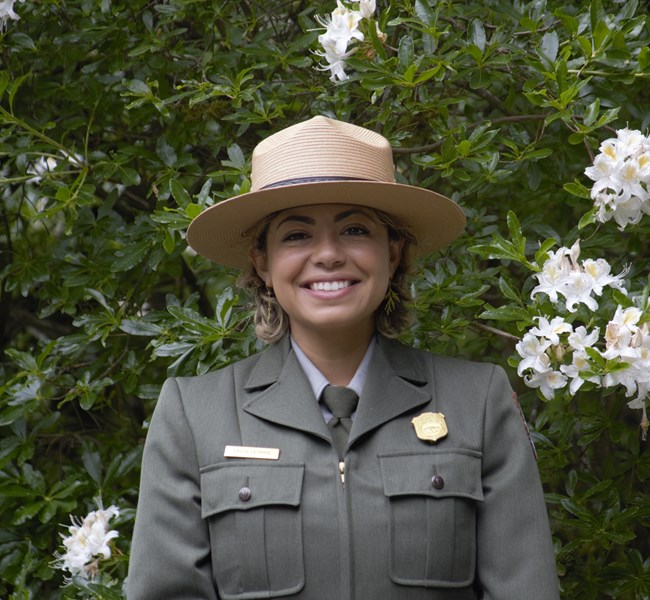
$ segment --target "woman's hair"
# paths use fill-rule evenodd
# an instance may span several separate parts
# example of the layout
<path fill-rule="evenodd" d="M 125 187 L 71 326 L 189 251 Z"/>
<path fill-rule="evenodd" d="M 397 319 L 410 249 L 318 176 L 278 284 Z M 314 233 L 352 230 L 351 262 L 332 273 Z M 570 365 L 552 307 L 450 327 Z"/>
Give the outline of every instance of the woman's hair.
<path fill-rule="evenodd" d="M 377 331 L 384 335 L 394 337 L 412 322 L 412 310 L 409 305 L 411 299 L 408 280 L 412 270 L 412 249 L 418 243 L 412 232 L 395 217 L 376 209 L 372 209 L 380 223 L 387 227 L 389 239 L 403 242 L 400 261 L 390 281 L 387 293 L 375 313 Z M 239 278 L 237 284 L 252 293 L 254 304 L 254 318 L 255 334 L 259 339 L 268 343 L 272 343 L 278 340 L 289 331 L 289 318 L 277 300 L 272 289 L 267 288 L 265 283 L 259 276 L 252 262 Z M 247 233 L 252 251 L 266 253 L 266 242 L 269 225 L 278 212 L 273 212 L 254 226 Z"/>

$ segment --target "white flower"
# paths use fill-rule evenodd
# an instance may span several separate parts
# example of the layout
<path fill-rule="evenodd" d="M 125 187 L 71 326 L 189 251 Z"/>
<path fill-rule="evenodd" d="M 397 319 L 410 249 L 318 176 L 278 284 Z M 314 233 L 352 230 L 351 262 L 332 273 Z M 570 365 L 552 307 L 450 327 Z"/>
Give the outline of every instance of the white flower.
<path fill-rule="evenodd" d="M 622 353 L 630 346 L 632 338 L 638 329 L 637 324 L 640 319 L 642 314 L 640 310 L 635 307 L 631 307 L 624 309 L 619 305 L 616 310 L 614 317 L 609 322 L 605 330 L 606 351 L 602 354 L 606 359 L 620 358 Z"/>
<path fill-rule="evenodd" d="M 0 32 L 4 31 L 7 27 L 7 23 L 9 19 L 16 20 L 20 19 L 19 15 L 13 10 L 14 6 L 16 0 L 0 0 Z M 24 2 L 26 0 L 19 0 L 20 2 Z"/>
<path fill-rule="evenodd" d="M 521 376 L 526 369 L 532 369 L 535 371 L 545 371 L 549 369 L 550 361 L 546 351 L 551 345 L 550 341 L 540 339 L 530 332 L 525 334 L 521 341 L 516 344 L 516 349 L 522 359 L 517 368 L 518 375 Z"/>
<path fill-rule="evenodd" d="M 319 40 L 324 50 L 323 52 L 317 52 L 316 54 L 325 58 L 328 63 L 326 67 L 321 67 L 321 70 L 330 70 L 331 74 L 330 79 L 335 82 L 337 78 L 341 81 L 347 80 L 349 77 L 345 72 L 345 60 L 348 56 L 348 54 L 339 55 L 336 46 L 336 41 L 332 39 L 323 36 L 319 36 Z"/>
<path fill-rule="evenodd" d="M 597 310 L 599 305 L 591 295 L 594 290 L 592 277 L 589 274 L 582 271 L 572 271 L 566 281 L 562 292 L 565 297 L 565 304 L 568 311 L 573 312 L 577 311 L 576 304 L 580 303 L 584 304 L 593 311 Z"/>
<path fill-rule="evenodd" d="M 572 380 L 570 384 L 570 392 L 573 396 L 579 389 L 586 380 L 600 385 L 600 377 L 589 373 L 591 366 L 589 362 L 589 358 L 585 351 L 575 351 L 572 357 L 572 361 L 571 365 L 561 365 L 559 370 Z"/>
<path fill-rule="evenodd" d="M 118 536 L 117 530 L 108 530 L 108 520 L 119 515 L 119 509 L 115 506 L 111 506 L 107 509 L 102 509 L 100 504 L 99 510 L 90 512 L 82 521 L 71 517 L 72 526 L 68 526 L 68 537 L 62 534 L 63 544 L 66 550 L 64 554 L 56 553 L 56 567 L 69 572 L 71 576 L 79 577 L 92 580 L 96 575 L 98 568 L 98 561 L 108 559 L 111 555 L 110 541 Z"/>
<path fill-rule="evenodd" d="M 359 23 L 363 17 L 359 12 L 350 10 L 339 2 L 337 7 L 331 14 L 331 18 L 326 24 L 327 29 L 326 33 L 319 37 L 319 40 L 324 37 L 334 42 L 338 54 L 342 56 L 347 52 L 347 47 L 353 39 L 364 41 L 364 36 L 358 27 Z"/>
<path fill-rule="evenodd" d="M 566 385 L 567 381 L 567 377 L 559 371 L 549 369 L 546 371 L 540 372 L 536 372 L 525 378 L 525 382 L 528 387 L 535 388 L 539 388 L 543 396 L 548 400 L 552 400 L 554 397 L 556 389 L 560 389 Z"/>
<path fill-rule="evenodd" d="M 599 328 L 596 328 L 589 334 L 584 326 L 578 326 L 568 337 L 568 344 L 575 350 L 580 351 L 584 351 L 585 347 L 593 348 L 594 344 L 598 341 L 599 332 Z"/>
<path fill-rule="evenodd" d="M 637 224 L 644 214 L 650 214 L 650 139 L 637 130 L 622 129 L 617 131 L 617 138 L 606 139 L 600 146 L 600 153 L 594 160 L 593 166 L 586 168 L 584 173 L 594 181 L 591 192 L 591 196 L 597 209 L 597 220 L 605 222 L 613 218 L 621 230 L 630 224 Z"/>
<path fill-rule="evenodd" d="M 607 261 L 602 258 L 595 260 L 589 258 L 579 263 L 580 247 L 578 239 L 571 248 L 561 247 L 556 253 L 551 252 L 544 264 L 540 273 L 534 275 L 540 283 L 531 291 L 531 298 L 540 293 L 545 293 L 553 303 L 557 302 L 560 295 L 564 297 L 566 307 L 569 312 L 576 312 L 578 304 L 584 304 L 593 311 L 598 310 L 598 304 L 593 295 L 598 296 L 602 295 L 604 287 L 615 288 L 626 294 L 623 278 L 627 273 L 627 268 L 617 275 L 611 275 L 611 267 Z"/>
<path fill-rule="evenodd" d="M 605 286 L 615 288 L 626 294 L 623 278 L 630 269 L 626 269 L 618 275 L 611 275 L 611 267 L 606 260 L 600 258 L 595 260 L 591 259 L 587 259 L 583 261 L 583 266 L 585 273 L 591 277 L 592 281 L 592 287 L 595 294 L 600 296 Z"/>
<path fill-rule="evenodd" d="M 359 10 L 351 10 L 337 0 L 337 7 L 327 19 L 316 15 L 316 20 L 327 30 L 317 38 L 323 50 L 314 53 L 325 59 L 326 64 L 318 68 L 322 70 L 330 70 L 330 79 L 334 81 L 338 80 L 343 81 L 349 78 L 345 72 L 346 60 L 355 50 L 354 43 L 363 41 L 365 37 L 359 27 L 362 20 L 372 18 L 376 8 L 376 0 L 359 0 Z M 377 24 L 377 34 L 380 39 L 386 38 L 384 34 L 380 31 Z"/>
<path fill-rule="evenodd" d="M 376 7 L 376 0 L 359 0 L 359 11 L 363 18 L 370 19 L 374 14 Z"/>
<path fill-rule="evenodd" d="M 562 247 L 556 252 L 549 252 L 549 256 L 542 267 L 541 273 L 535 275 L 540 284 L 534 288 L 531 293 L 531 298 L 541 292 L 546 294 L 553 303 L 558 302 L 558 292 L 560 294 L 571 271 L 571 263 L 568 257 L 570 252 L 568 248 Z"/>
<path fill-rule="evenodd" d="M 560 342 L 559 335 L 563 333 L 572 333 L 572 326 L 568 323 L 560 316 L 556 316 L 549 322 L 547 318 L 542 316 L 535 317 L 538 323 L 538 327 L 534 327 L 530 329 L 530 333 L 539 337 L 543 337 L 550 341 L 554 345 L 558 345 Z"/>

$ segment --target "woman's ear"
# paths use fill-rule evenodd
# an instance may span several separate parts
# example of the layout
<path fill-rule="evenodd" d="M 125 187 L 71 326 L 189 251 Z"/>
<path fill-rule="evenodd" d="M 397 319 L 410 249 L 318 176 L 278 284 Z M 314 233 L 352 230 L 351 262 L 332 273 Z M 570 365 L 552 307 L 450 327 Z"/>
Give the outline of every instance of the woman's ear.
<path fill-rule="evenodd" d="M 271 287 L 271 281 L 266 253 L 260 250 L 254 249 L 249 251 L 249 258 L 255 270 L 262 281 L 264 281 L 267 287 Z"/>
<path fill-rule="evenodd" d="M 399 265 L 401 260 L 404 243 L 404 239 L 389 239 L 389 268 L 391 279 Z"/>

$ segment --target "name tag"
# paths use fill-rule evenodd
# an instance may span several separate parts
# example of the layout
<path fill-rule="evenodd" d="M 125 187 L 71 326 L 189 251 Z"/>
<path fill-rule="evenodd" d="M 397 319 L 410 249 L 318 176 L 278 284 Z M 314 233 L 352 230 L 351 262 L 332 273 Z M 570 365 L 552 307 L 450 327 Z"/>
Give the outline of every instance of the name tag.
<path fill-rule="evenodd" d="M 224 452 L 224 458 L 247 458 L 267 460 L 278 460 L 280 451 L 279 448 L 272 448 L 226 445 Z"/>

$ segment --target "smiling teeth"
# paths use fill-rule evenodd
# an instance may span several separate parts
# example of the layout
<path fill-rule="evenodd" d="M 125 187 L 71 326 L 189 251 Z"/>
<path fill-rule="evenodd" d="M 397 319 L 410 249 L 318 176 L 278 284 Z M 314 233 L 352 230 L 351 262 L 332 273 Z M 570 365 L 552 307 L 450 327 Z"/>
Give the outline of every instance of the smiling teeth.
<path fill-rule="evenodd" d="M 317 291 L 337 291 L 348 287 L 351 285 L 349 281 L 333 281 L 329 282 L 320 282 L 314 283 L 310 285 L 310 289 Z"/>

